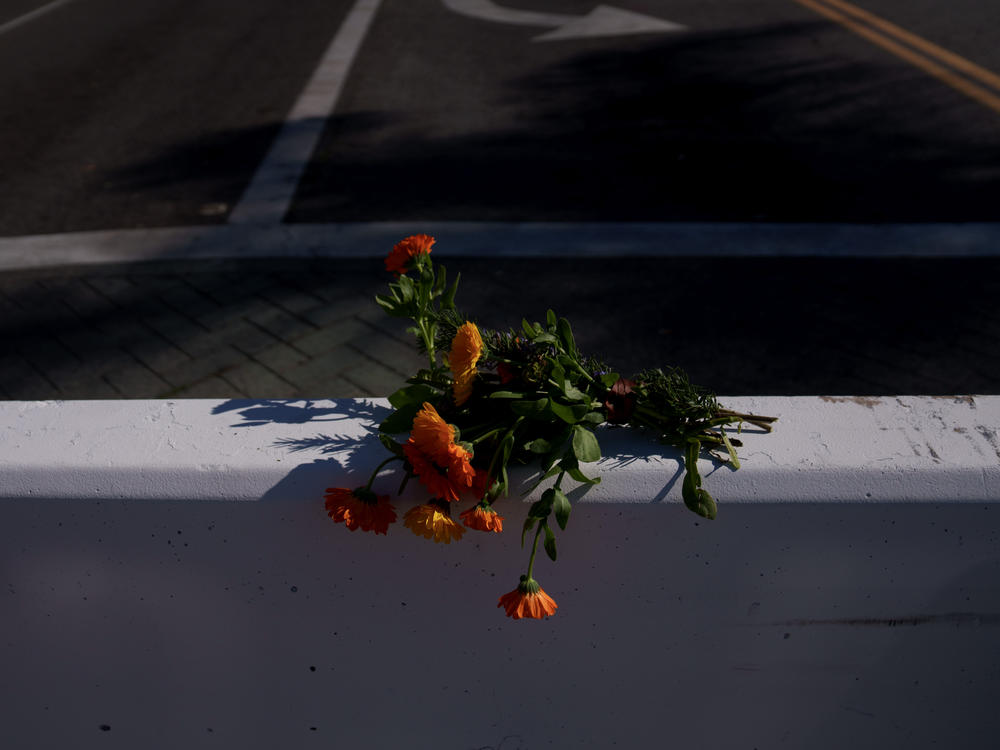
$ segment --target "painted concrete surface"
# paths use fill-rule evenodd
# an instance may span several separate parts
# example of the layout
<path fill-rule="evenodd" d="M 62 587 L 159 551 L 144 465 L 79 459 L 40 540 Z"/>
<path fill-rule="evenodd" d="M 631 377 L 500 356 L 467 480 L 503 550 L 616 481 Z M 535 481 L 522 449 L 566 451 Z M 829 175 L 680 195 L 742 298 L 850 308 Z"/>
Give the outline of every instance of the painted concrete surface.
<path fill-rule="evenodd" d="M 0 402 L 0 464 L 4 474 L 0 498 L 235 500 L 298 500 L 319 497 L 327 486 L 357 486 L 387 454 L 377 439 L 376 426 L 389 412 L 385 399 L 313 401 L 188 400 L 27 402 Z M 746 397 L 721 400 L 736 410 L 779 417 L 775 431 L 769 435 L 749 425 L 742 431 L 741 470 L 703 459 L 704 486 L 723 502 L 939 502 L 1000 500 L 1000 396 L 926 397 L 907 396 L 890 398 L 846 397 Z M 605 458 L 586 469 L 602 477 L 602 485 L 576 495 L 589 502 L 644 503 L 680 500 L 681 462 L 678 453 L 630 430 L 609 428 L 600 432 Z M 527 486 L 533 474 L 525 469 L 516 476 Z"/>
<path fill-rule="evenodd" d="M 875 258 L 890 257 L 996 257 L 999 251 L 1000 223 L 851 224 L 738 222 L 722 223 L 682 222 L 522 222 L 388 221 L 302 224 L 208 226 L 110 230 L 11 237 L 0 237 L 0 270 L 53 267 L 70 265 L 235 258 L 381 258 L 399 238 L 421 231 L 437 237 L 436 255 L 476 257 L 797 257 Z"/>
<path fill-rule="evenodd" d="M 434 545 L 396 524 L 385 537 L 351 532 L 327 519 L 317 487 L 355 483 L 382 454 L 367 428 L 385 411 L 384 401 L 290 402 L 7 402 L 0 405 L 3 494 L 0 507 L 0 746 L 23 748 L 393 747 L 519 750 L 576 747 L 994 747 L 1000 720 L 992 705 L 1000 684 L 1000 513 L 995 435 L 1000 397 L 890 399 L 730 398 L 730 406 L 779 415 L 774 435 L 745 434 L 744 465 L 736 474 L 720 468 L 705 479 L 721 502 L 718 520 L 706 523 L 674 501 L 674 458 L 656 459 L 621 429 L 604 435 L 606 452 L 623 454 L 597 467 L 605 482 L 573 510 L 556 563 L 540 558 L 534 574 L 560 607 L 544 622 L 508 620 L 496 606 L 499 596 L 514 588 L 527 560 L 516 533 L 527 505 L 509 502 L 504 535 L 469 533 L 456 545 Z M 776 481 L 780 465 L 804 490 Z"/>
<path fill-rule="evenodd" d="M 725 505 L 711 525 L 673 504 L 578 506 L 560 540 L 559 562 L 538 561 L 535 575 L 560 606 L 554 617 L 542 622 L 508 620 L 496 606 L 498 597 L 514 587 L 527 559 L 514 533 L 470 536 L 445 548 L 396 527 L 385 537 L 351 532 L 330 522 L 316 498 L 248 503 L 6 500 L 0 503 L 0 665 L 0 745 L 13 748 L 304 748 L 308 747 L 497 749 L 648 747 L 993 748 L 1000 726 L 993 703 L 1000 686 L 1000 507 L 989 504 L 830 505 Z M 506 517 L 516 530 L 523 507 Z"/>

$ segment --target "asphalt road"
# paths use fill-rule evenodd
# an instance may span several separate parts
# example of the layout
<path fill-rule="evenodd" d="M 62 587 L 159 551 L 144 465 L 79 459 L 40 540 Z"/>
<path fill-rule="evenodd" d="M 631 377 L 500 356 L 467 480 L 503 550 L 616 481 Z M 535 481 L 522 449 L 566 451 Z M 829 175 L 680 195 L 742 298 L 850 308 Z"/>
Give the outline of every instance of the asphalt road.
<path fill-rule="evenodd" d="M 305 0 L 293 4 L 264 0 L 129 0 L 76 0 L 0 36 L 0 213 L 0 234 L 10 236 L 106 228 L 187 225 L 224 222 L 227 209 L 239 199 L 289 110 L 346 13 L 350 0 Z M 16 16 L 11 3 L 0 3 L 0 20 Z"/>
<path fill-rule="evenodd" d="M 405 220 L 877 221 L 995 221 L 1000 203 L 1000 110 L 995 110 L 797 0 L 745 2 L 622 0 L 614 5 L 685 25 L 686 31 L 534 42 L 546 27 L 468 18 L 438 0 L 384 0 L 363 42 L 332 116 L 297 188 L 286 221 L 307 222 Z M 272 0 L 137 0 L 124 5 L 107 0 L 73 0 L 0 36 L 0 236 L 226 222 L 353 1 L 279 3 Z M 1000 70 L 1000 5 L 970 1 L 858 0 L 864 8 L 994 73 Z M 494 7 L 579 16 L 595 7 L 591 0 L 503 0 Z M 9 0 L 0 3 L 0 25 L 45 3 Z"/>

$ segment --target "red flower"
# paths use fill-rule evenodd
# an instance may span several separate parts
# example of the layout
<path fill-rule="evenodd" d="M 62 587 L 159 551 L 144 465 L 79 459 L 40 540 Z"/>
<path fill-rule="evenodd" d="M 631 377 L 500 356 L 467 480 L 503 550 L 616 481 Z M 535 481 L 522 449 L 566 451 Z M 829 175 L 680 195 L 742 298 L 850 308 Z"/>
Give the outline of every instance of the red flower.
<path fill-rule="evenodd" d="M 362 487 L 352 491 L 345 488 L 327 488 L 325 496 L 325 506 L 329 516 L 337 523 L 344 523 L 352 532 L 360 528 L 364 531 L 386 534 L 388 526 L 396 521 L 396 515 L 388 496 L 378 496 Z"/>
<path fill-rule="evenodd" d="M 503 362 L 499 362 L 496 366 L 496 370 L 501 384 L 507 384 L 515 380 L 517 376 L 517 372 L 515 368 Z"/>
<path fill-rule="evenodd" d="M 607 393 L 605 399 L 605 405 L 608 422 L 615 424 L 624 424 L 629 421 L 635 408 L 638 394 L 633 389 L 634 381 L 620 377 Z"/>
<path fill-rule="evenodd" d="M 398 274 L 403 274 L 410 270 L 413 259 L 422 254 L 429 254 L 435 241 L 433 237 L 423 234 L 408 237 L 396 244 L 385 260 L 386 270 Z"/>

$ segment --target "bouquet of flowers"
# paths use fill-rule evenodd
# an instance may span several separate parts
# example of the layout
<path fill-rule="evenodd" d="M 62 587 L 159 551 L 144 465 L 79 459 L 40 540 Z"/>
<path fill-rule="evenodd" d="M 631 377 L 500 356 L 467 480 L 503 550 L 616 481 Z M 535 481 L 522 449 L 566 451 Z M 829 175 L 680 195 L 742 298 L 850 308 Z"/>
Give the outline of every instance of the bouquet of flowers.
<path fill-rule="evenodd" d="M 362 488 L 328 488 L 324 501 L 330 518 L 351 528 L 385 534 L 397 515 L 389 497 L 372 490 L 375 479 L 391 461 L 404 464 L 401 491 L 414 476 L 431 498 L 407 511 L 402 522 L 417 535 L 445 544 L 461 539 L 468 529 L 492 533 L 502 533 L 504 518 L 495 507 L 510 492 L 509 466 L 536 463 L 540 474 L 529 492 L 551 479 L 551 484 L 530 507 L 521 530 L 522 548 L 529 532 L 534 532 L 527 567 L 516 588 L 500 597 L 498 603 L 512 619 L 547 617 L 558 607 L 533 576 L 539 539 L 549 559 L 557 560 L 556 538 L 551 521 L 565 531 L 572 507 L 563 486 L 565 480 L 594 485 L 601 478 L 588 476 L 581 467 L 602 458 L 595 428 L 606 423 L 639 428 L 683 452 L 685 471 L 681 492 L 687 508 L 708 520 L 716 516 L 716 501 L 703 486 L 697 463 L 703 451 L 737 469 L 739 438 L 729 436 L 723 427 L 750 423 L 769 431 L 776 418 L 740 413 L 723 408 L 712 394 L 692 384 L 679 368 L 647 369 L 626 380 L 605 363 L 578 351 L 569 322 L 548 311 L 545 323 L 522 321 L 520 330 L 486 330 L 467 318 L 454 304 L 459 278 L 448 284 L 446 271 L 429 258 L 434 238 L 416 234 L 397 243 L 385 261 L 386 270 L 395 274 L 388 293 L 375 298 L 389 316 L 408 318 L 428 363 L 388 398 L 394 412 L 380 424 L 379 438 L 390 454 Z M 464 500 L 472 501 L 454 520 L 452 509 Z"/>

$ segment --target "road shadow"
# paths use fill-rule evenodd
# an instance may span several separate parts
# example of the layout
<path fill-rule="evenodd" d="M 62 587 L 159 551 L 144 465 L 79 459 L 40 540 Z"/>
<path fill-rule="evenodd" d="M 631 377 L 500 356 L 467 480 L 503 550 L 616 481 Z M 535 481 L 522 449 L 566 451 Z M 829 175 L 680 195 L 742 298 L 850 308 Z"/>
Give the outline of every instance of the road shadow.
<path fill-rule="evenodd" d="M 571 320 L 580 350 L 604 359 L 625 375 L 650 366 L 680 365 L 698 383 L 721 395 L 866 395 L 996 393 L 1000 387 L 1000 310 L 989 301 L 1000 295 L 1000 259 L 669 258 L 665 259 L 492 259 L 448 258 L 449 272 L 462 272 L 459 307 L 488 327 L 507 328 L 526 318 L 543 321 L 547 306 Z M 172 264 L 168 267 L 109 267 L 0 274 L 0 333 L 6 348 L 0 359 L 0 397 L 20 400 L 74 398 L 254 397 L 268 400 L 253 408 L 228 401 L 234 423 L 316 421 L 319 435 L 336 433 L 334 417 L 285 399 L 354 397 L 387 393 L 361 392 L 336 379 L 308 388 L 276 384 L 282 369 L 238 382 L 235 376 L 259 347 L 280 342 L 249 325 L 263 294 L 290 308 L 306 293 L 316 295 L 320 309 L 347 295 L 374 294 L 384 288 L 385 276 L 378 261 L 334 260 L 321 262 L 246 262 Z M 207 312 L 200 316 L 195 304 L 208 298 Z M 177 392 L 186 383 L 201 390 Z"/>
<path fill-rule="evenodd" d="M 342 117 L 333 117 L 300 186 L 288 220 L 305 222 L 393 219 L 531 220 L 900 222 L 995 220 L 1000 202 L 1000 140 L 994 115 L 920 71 L 890 60 L 875 63 L 827 56 L 823 41 L 842 31 L 824 21 L 657 38 L 631 50 L 588 51 L 494 85 L 495 124 L 461 132 L 462 106 L 451 101 L 459 135 L 437 136 L 447 112 L 393 113 L 400 122 L 366 130 Z M 460 71 L 441 95 L 465 84 Z"/>

